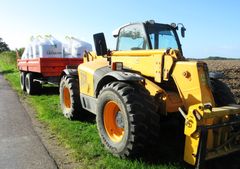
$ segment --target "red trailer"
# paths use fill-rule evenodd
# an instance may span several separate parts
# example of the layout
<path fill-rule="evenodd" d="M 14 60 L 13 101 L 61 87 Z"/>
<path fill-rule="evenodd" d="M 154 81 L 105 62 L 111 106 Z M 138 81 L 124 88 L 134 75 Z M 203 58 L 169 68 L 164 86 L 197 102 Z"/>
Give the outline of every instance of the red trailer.
<path fill-rule="evenodd" d="M 36 94 L 41 88 L 43 83 L 47 83 L 52 84 L 59 85 L 60 80 L 62 76 L 63 75 L 67 73 L 63 70 L 69 67 L 68 71 L 71 71 L 71 67 L 76 68 L 79 64 L 83 62 L 83 58 L 37 58 L 35 59 L 18 59 L 17 61 L 17 65 L 20 72 L 20 79 L 21 89 L 29 94 Z M 77 72 L 75 72 L 76 74 L 77 76 Z"/>

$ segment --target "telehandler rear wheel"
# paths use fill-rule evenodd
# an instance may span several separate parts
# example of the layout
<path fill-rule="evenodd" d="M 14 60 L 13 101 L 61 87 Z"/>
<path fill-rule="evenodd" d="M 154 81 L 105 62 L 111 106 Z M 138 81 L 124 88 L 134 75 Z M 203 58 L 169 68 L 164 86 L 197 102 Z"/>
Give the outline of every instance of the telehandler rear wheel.
<path fill-rule="evenodd" d="M 26 73 L 21 71 L 20 74 L 20 86 L 22 91 L 26 91 L 25 83 L 25 79 Z"/>
<path fill-rule="evenodd" d="M 60 102 L 63 113 L 65 117 L 72 120 L 82 118 L 85 112 L 82 107 L 81 104 L 80 100 L 79 87 L 78 81 L 77 79 L 73 77 L 63 76 L 61 79 L 59 90 L 60 94 Z"/>
<path fill-rule="evenodd" d="M 159 114 L 156 113 L 156 106 L 153 99 L 147 90 L 139 84 L 135 83 L 134 84 L 130 84 L 122 82 L 112 82 L 103 87 L 99 94 L 97 106 L 97 113 L 96 120 L 99 133 L 102 142 L 107 149 L 116 156 L 133 158 L 137 158 L 150 151 L 153 146 L 157 143 L 159 134 Z"/>

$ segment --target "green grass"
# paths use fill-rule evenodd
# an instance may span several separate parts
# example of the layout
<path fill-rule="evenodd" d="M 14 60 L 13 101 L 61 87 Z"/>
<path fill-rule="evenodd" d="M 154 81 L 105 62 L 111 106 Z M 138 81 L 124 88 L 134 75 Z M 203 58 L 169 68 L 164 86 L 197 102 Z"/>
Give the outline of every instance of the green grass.
<path fill-rule="evenodd" d="M 16 57 L 14 52 L 6 52 L 0 54 L 0 73 L 4 74 L 5 77 L 9 82 L 13 89 L 17 91 L 17 92 L 21 98 L 26 100 L 36 111 L 36 118 L 47 126 L 47 130 L 55 135 L 62 146 L 64 146 L 70 150 L 72 156 L 76 161 L 80 161 L 82 164 L 81 168 L 87 168 L 116 169 L 128 168 L 129 169 L 172 169 L 183 168 L 178 164 L 176 164 L 167 162 L 163 163 L 149 164 L 146 162 L 127 160 L 120 159 L 111 155 L 104 149 L 97 132 L 97 128 L 95 122 L 70 121 L 64 118 L 61 112 L 58 94 L 49 94 L 46 92 L 38 96 L 28 96 L 21 91 L 19 81 L 19 73 L 16 67 Z"/>

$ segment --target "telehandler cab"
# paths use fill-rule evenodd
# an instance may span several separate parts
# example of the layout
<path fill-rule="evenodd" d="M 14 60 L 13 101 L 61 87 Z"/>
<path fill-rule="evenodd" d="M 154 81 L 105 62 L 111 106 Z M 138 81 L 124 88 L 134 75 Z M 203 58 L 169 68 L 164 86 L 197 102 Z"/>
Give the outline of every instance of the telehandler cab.
<path fill-rule="evenodd" d="M 181 113 L 185 121 L 184 126 L 185 142 L 184 159 L 186 162 L 199 168 L 203 166 L 205 161 L 232 153 L 240 150 L 240 121 L 239 117 L 240 111 L 240 106 L 236 104 L 233 96 L 229 89 L 225 84 L 214 78 L 214 74 L 210 77 L 206 63 L 198 61 L 189 61 L 184 58 L 180 42 L 178 37 L 177 30 L 180 29 L 183 37 L 185 36 L 185 27 L 181 24 L 159 24 L 151 20 L 143 23 L 134 23 L 128 24 L 115 31 L 114 37 L 118 37 L 116 51 L 108 51 L 103 33 L 95 34 L 94 39 L 96 53 L 86 53 L 84 57 L 84 62 L 79 65 L 77 69 L 66 69 L 60 83 L 60 97 L 61 107 L 65 116 L 70 119 L 79 117 L 83 117 L 86 110 L 92 113 L 96 114 L 97 128 L 103 144 L 112 154 L 122 157 L 134 158 L 140 157 L 146 152 L 150 151 L 158 142 L 159 133 L 160 117 L 168 115 L 172 113 Z"/>

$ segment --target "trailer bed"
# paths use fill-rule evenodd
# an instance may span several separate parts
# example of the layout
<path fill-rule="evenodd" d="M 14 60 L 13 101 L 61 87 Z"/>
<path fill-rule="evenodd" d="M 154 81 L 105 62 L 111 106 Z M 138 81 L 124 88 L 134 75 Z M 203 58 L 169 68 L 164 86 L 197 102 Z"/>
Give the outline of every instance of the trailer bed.
<path fill-rule="evenodd" d="M 67 65 L 70 66 L 76 66 L 83 62 L 83 59 L 81 58 L 37 58 L 35 59 L 18 59 L 17 62 L 18 69 L 21 71 L 30 72 L 41 73 L 43 77 L 49 77 L 56 76 L 60 76 L 62 72 L 66 67 Z"/>

